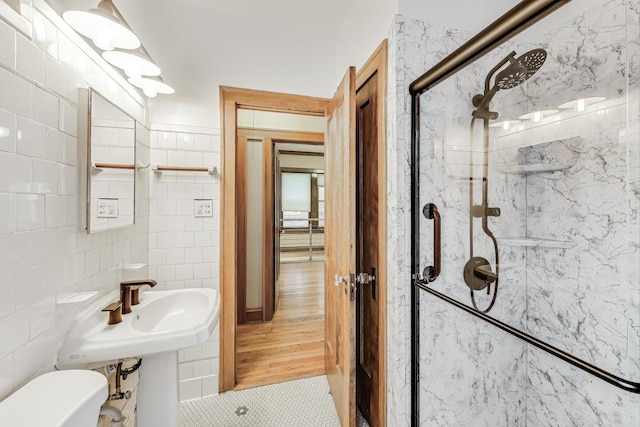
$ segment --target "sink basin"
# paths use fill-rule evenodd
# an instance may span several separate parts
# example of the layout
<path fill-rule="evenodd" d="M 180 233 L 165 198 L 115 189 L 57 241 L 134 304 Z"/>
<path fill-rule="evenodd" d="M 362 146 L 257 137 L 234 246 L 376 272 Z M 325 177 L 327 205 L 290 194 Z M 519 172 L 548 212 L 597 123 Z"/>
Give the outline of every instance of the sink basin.
<path fill-rule="evenodd" d="M 76 368 L 103 365 L 115 360 L 147 356 L 172 351 L 202 343 L 211 335 L 218 321 L 220 305 L 219 294 L 216 290 L 199 288 L 164 291 L 147 291 L 141 295 L 139 305 L 132 306 L 132 313 L 124 315 L 121 323 L 114 325 L 107 325 L 107 314 L 100 311 L 103 305 L 113 300 L 113 296 L 107 297 L 108 301 L 101 300 L 78 315 L 58 355 L 57 366 L 61 368 Z"/>
<path fill-rule="evenodd" d="M 199 323 L 199 319 L 209 308 L 210 301 L 206 294 L 195 292 L 183 292 L 176 294 L 166 295 L 152 300 L 135 312 L 135 316 L 131 323 L 132 328 L 142 332 L 155 333 L 166 332 L 177 329 L 188 329 Z"/>

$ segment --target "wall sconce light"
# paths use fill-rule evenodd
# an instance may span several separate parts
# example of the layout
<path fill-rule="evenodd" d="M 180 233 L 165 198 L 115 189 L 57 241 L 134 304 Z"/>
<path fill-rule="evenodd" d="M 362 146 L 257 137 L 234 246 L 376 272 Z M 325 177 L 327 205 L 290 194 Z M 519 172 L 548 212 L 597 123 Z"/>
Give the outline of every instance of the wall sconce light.
<path fill-rule="evenodd" d="M 176 91 L 160 78 L 161 70 L 154 62 L 138 38 L 133 32 L 120 12 L 110 0 L 101 0 L 96 8 L 87 11 L 71 10 L 63 13 L 63 18 L 75 31 L 92 40 L 95 46 L 102 50 L 102 58 L 113 66 L 122 69 L 130 84 L 141 89 L 147 97 L 154 97 L 158 94 L 171 94 Z"/>
<path fill-rule="evenodd" d="M 96 46 L 103 50 L 112 50 L 117 47 L 124 49 L 137 49 L 141 44 L 139 39 L 119 16 L 111 0 L 101 0 L 97 7 L 88 11 L 71 10 L 63 13 L 63 19 L 76 31 L 86 37 L 91 39 Z"/>
<path fill-rule="evenodd" d="M 145 77 L 133 78 L 133 77 L 128 79 L 129 83 L 136 87 L 142 89 L 144 94 L 148 97 L 154 97 L 158 94 L 172 94 L 176 91 L 172 87 L 168 85 L 159 77 Z"/>
<path fill-rule="evenodd" d="M 584 112 L 588 106 L 607 100 L 605 97 L 588 97 L 586 98 L 582 98 L 571 101 L 560 105 L 558 108 L 563 109 L 573 109 L 578 112 Z"/>
<path fill-rule="evenodd" d="M 137 50 L 128 52 L 121 50 L 116 50 L 106 51 L 102 53 L 103 58 L 110 64 L 123 70 L 128 78 L 139 78 L 143 76 L 158 76 L 161 72 L 160 68 L 152 61 L 147 53 L 141 47 Z"/>
<path fill-rule="evenodd" d="M 552 109 L 550 110 L 541 110 L 525 114 L 519 117 L 520 120 L 530 120 L 531 122 L 538 123 L 544 118 L 555 114 L 559 112 L 559 110 Z"/>

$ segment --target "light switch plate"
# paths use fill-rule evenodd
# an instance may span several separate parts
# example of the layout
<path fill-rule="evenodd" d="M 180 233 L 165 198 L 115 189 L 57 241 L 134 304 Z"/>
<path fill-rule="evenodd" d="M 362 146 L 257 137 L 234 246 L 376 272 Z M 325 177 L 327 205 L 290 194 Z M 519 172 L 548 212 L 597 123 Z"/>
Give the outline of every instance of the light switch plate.
<path fill-rule="evenodd" d="M 213 203 L 212 199 L 194 199 L 194 217 L 213 217 Z"/>
<path fill-rule="evenodd" d="M 97 218 L 117 218 L 119 214 L 119 199 L 105 198 L 99 198 L 97 202 Z"/>

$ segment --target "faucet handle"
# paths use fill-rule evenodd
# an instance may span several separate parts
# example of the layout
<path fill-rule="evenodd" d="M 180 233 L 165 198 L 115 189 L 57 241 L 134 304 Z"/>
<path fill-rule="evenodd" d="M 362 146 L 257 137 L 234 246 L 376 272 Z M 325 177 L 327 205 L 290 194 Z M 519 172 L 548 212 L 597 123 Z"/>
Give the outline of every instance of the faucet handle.
<path fill-rule="evenodd" d="M 122 312 L 121 310 L 122 304 L 119 300 L 108 305 L 101 310 L 103 312 L 108 312 L 109 316 L 108 325 L 114 325 L 122 322 Z"/>

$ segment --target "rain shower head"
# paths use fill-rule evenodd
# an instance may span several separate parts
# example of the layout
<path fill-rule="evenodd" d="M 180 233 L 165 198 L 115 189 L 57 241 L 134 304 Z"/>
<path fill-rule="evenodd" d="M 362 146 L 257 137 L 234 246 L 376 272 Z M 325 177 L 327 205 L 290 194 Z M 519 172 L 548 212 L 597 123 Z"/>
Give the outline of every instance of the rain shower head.
<path fill-rule="evenodd" d="M 539 70 L 546 60 L 547 54 L 545 50 L 539 48 L 527 52 L 516 59 L 511 59 L 511 64 L 497 75 L 495 83 L 498 89 L 509 89 L 514 88 L 530 78 Z"/>
<path fill-rule="evenodd" d="M 478 94 L 473 97 L 472 104 L 477 108 L 473 113 L 473 117 L 484 118 L 494 120 L 498 117 L 497 113 L 493 113 L 489 112 L 488 107 L 491 100 L 500 89 L 511 89 L 516 87 L 523 83 L 535 74 L 541 67 L 544 63 L 547 57 L 547 53 L 544 49 L 538 48 L 525 53 L 519 57 L 515 59 L 515 52 L 512 52 L 494 67 L 488 74 L 485 80 L 485 90 L 484 94 Z M 494 85 L 490 90 L 489 87 L 491 78 L 497 70 L 504 66 L 505 64 L 509 64 L 506 68 L 498 73 L 495 79 Z"/>

